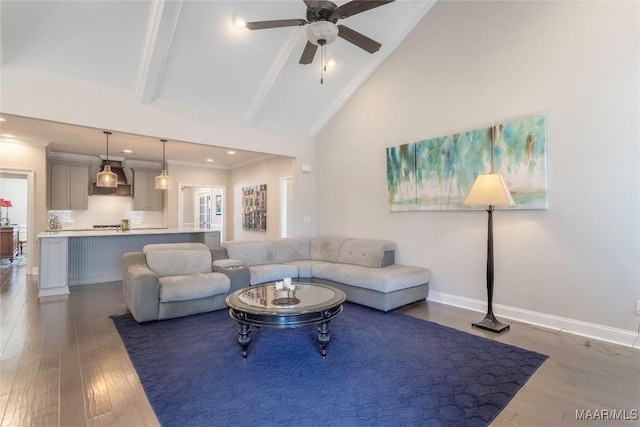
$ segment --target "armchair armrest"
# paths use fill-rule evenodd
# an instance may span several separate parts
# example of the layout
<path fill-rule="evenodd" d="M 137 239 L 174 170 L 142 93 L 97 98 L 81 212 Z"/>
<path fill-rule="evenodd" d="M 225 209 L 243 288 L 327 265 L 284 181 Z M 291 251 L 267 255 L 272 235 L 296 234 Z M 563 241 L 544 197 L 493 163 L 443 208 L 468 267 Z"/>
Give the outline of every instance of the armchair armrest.
<path fill-rule="evenodd" d="M 140 252 L 130 252 L 124 254 L 122 260 L 123 291 L 126 304 L 136 321 L 141 322 L 157 320 L 159 315 L 160 291 L 158 278 L 149 268 L 146 263 L 146 259 L 144 253 Z"/>

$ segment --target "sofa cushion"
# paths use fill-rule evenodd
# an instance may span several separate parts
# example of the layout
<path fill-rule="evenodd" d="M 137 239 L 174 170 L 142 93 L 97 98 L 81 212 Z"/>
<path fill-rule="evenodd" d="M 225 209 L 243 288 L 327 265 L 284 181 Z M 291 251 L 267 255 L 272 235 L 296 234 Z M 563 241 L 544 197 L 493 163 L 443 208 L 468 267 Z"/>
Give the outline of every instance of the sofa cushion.
<path fill-rule="evenodd" d="M 330 280 L 348 285 L 369 289 L 384 293 L 387 293 L 428 283 L 430 279 L 430 271 L 424 268 L 418 267 L 399 265 L 392 265 L 382 268 L 365 267 L 349 264 L 323 264 L 313 265 L 312 272 L 314 278 Z"/>
<path fill-rule="evenodd" d="M 230 288 L 230 279 L 225 275 L 220 273 L 213 272 L 209 273 L 197 273 L 185 275 L 159 277 L 160 291 L 160 302 L 164 303 L 169 302 L 182 301 L 210 297 L 215 295 L 224 294 L 228 292 Z"/>
<path fill-rule="evenodd" d="M 146 257 L 147 265 L 158 277 L 184 275 L 195 273 L 203 273 L 212 272 L 212 266 L 211 253 L 208 247 L 201 243 L 174 243 L 170 244 L 151 244 L 143 246 L 143 251 Z"/>
<path fill-rule="evenodd" d="M 304 239 L 286 238 L 284 239 L 280 239 L 272 240 L 276 252 L 277 262 L 280 263 L 284 263 L 293 261 L 310 260 L 310 239 Z"/>
<path fill-rule="evenodd" d="M 258 265 L 272 264 L 277 262 L 276 252 L 272 242 L 270 241 L 239 241 L 237 242 L 225 242 L 222 244 L 226 249 L 229 258 L 242 260 L 247 267 Z"/>
<path fill-rule="evenodd" d="M 350 239 L 343 243 L 337 259 L 337 263 L 350 264 L 367 267 L 382 267 L 385 251 L 395 251 L 395 243 L 390 241 L 369 239 Z"/>
<path fill-rule="evenodd" d="M 311 240 L 310 249 L 310 259 L 312 260 L 330 262 L 336 262 L 342 245 L 349 239 L 342 238 L 330 237 L 328 238 L 315 238 Z"/>
<path fill-rule="evenodd" d="M 264 265 L 258 265 L 249 267 L 250 277 L 250 285 L 253 285 L 281 280 L 286 277 L 297 278 L 298 276 L 298 269 L 295 265 L 287 264 L 266 264 Z"/>
<path fill-rule="evenodd" d="M 322 261 L 308 260 L 303 260 L 299 261 L 292 261 L 285 264 L 295 265 L 297 268 L 298 273 L 297 278 L 312 278 L 312 269 L 314 265 L 321 264 L 332 264 L 327 262 Z"/>

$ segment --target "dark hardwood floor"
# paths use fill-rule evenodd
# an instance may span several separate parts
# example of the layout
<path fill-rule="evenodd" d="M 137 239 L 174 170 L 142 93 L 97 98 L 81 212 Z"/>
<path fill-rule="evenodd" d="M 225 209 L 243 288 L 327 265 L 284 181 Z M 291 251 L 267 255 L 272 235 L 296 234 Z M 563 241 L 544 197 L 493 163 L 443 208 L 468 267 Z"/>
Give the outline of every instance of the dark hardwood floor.
<path fill-rule="evenodd" d="M 153 426 L 159 425 L 109 315 L 126 313 L 119 282 L 73 288 L 69 296 L 37 300 L 37 277 L 26 275 L 25 258 L 18 258 L 12 263 L 2 259 L 0 269 L 0 426 Z M 499 335 L 471 328 L 470 323 L 481 318 L 482 314 L 431 302 L 421 302 L 402 308 L 404 313 L 472 333 L 546 354 L 551 356 L 518 393 L 491 425 L 498 426 L 640 426 L 640 420 L 631 418 L 640 411 L 640 351 L 574 336 L 567 333 L 548 330 L 521 323 L 513 323 L 509 331 Z M 616 416 L 628 419 L 583 421 L 576 419 L 576 411 L 615 411 Z"/>

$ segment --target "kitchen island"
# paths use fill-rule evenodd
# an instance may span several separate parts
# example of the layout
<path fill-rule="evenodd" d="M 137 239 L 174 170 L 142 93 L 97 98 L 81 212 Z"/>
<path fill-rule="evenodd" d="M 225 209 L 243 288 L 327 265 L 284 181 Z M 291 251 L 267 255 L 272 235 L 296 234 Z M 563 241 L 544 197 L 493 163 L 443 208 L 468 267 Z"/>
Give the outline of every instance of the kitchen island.
<path fill-rule="evenodd" d="M 110 229 L 73 230 L 46 231 L 38 234 L 39 248 L 39 297 L 69 294 L 69 286 L 109 282 L 122 280 L 121 265 L 122 255 L 127 252 L 141 251 L 145 245 L 155 243 L 201 242 L 211 248 L 220 246 L 220 227 L 203 229 L 197 228 L 169 228 L 135 229 L 123 231 Z"/>

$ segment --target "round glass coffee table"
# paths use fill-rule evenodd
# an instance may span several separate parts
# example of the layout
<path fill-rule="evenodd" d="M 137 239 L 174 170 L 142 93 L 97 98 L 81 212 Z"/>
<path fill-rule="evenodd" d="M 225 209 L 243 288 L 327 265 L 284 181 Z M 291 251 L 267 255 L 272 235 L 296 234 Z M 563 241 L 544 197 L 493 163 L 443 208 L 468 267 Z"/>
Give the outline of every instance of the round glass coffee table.
<path fill-rule="evenodd" d="M 250 326 L 262 327 L 291 328 L 318 323 L 318 341 L 320 345 L 320 353 L 323 359 L 326 357 L 328 344 L 330 340 L 330 332 L 329 323 L 343 311 L 342 303 L 346 300 L 346 295 L 340 290 L 326 285 L 295 282 L 292 290 L 278 289 L 274 283 L 263 284 L 241 289 L 230 294 L 226 299 L 226 304 L 230 307 L 229 312 L 230 317 L 238 321 L 240 325 L 238 341 L 241 348 L 241 355 L 245 361 L 248 354 L 248 348 L 251 341 Z"/>

